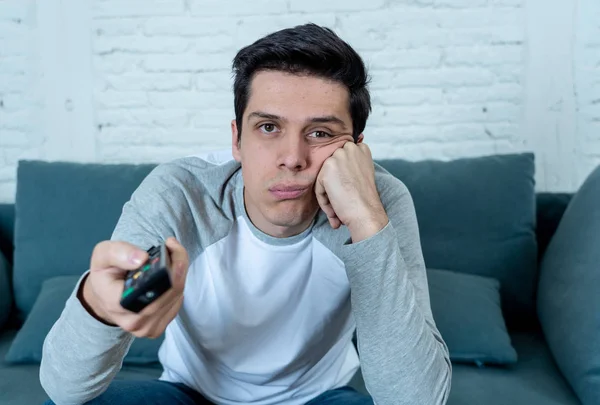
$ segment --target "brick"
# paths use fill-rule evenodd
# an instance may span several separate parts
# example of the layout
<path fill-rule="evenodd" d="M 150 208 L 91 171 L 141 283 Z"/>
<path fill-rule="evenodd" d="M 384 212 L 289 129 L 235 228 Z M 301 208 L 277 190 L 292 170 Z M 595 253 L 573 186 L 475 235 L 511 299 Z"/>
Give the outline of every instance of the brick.
<path fill-rule="evenodd" d="M 92 1 L 92 14 L 93 18 L 112 18 L 133 17 L 137 18 L 151 16 L 161 16 L 180 15 L 184 13 L 185 9 L 185 5 L 184 0 L 129 0 L 125 1 L 115 0 L 105 0 L 101 1 Z"/>
<path fill-rule="evenodd" d="M 28 111 L 23 111 L 23 110 L 12 112 L 5 111 L 2 109 L 0 109 L 0 130 L 6 130 L 27 131 L 31 129 L 31 117 Z"/>
<path fill-rule="evenodd" d="M 102 128 L 107 127 L 129 126 L 150 127 L 160 127 L 178 129 L 183 129 L 188 127 L 190 119 L 190 112 L 186 110 L 182 110 L 149 108 L 130 108 L 128 109 L 99 109 L 96 114 L 98 126 Z"/>
<path fill-rule="evenodd" d="M 235 29 L 233 36 L 233 45 L 236 50 L 249 45 L 260 38 L 272 33 L 283 29 L 290 28 L 310 22 L 333 29 L 336 24 L 336 15 L 332 13 L 324 13 L 306 14 L 288 14 L 279 16 L 276 18 L 266 15 L 260 15 L 244 17 L 236 19 Z"/>
<path fill-rule="evenodd" d="M 525 1 L 527 0 L 488 0 L 490 6 L 497 7 L 497 6 L 512 7 L 525 7 Z"/>
<path fill-rule="evenodd" d="M 456 47 L 450 47 L 444 51 L 444 65 L 453 67 L 460 66 L 496 66 L 508 64 L 523 66 L 524 60 L 524 54 L 525 50 L 523 46 L 519 45 L 508 45 L 504 46 L 491 46 L 469 47 L 462 46 Z"/>
<path fill-rule="evenodd" d="M 233 79 L 230 72 L 226 71 L 220 71 L 216 72 L 205 72 L 197 73 L 194 77 L 195 88 L 198 90 L 207 90 L 232 91 L 233 87 Z"/>
<path fill-rule="evenodd" d="M 120 37 L 96 37 L 93 43 L 94 52 L 98 54 L 109 54 L 118 52 L 127 53 L 154 54 L 156 53 L 165 54 L 183 53 L 191 47 L 190 40 L 183 38 L 159 38 L 137 37 L 132 37 L 125 40 Z"/>
<path fill-rule="evenodd" d="M 30 69 L 31 63 L 26 55 L 20 55 L 16 56 L 10 56 L 0 57 L 0 69 L 3 74 L 19 75 L 23 75 Z"/>
<path fill-rule="evenodd" d="M 29 28 L 26 24 L 17 22 L 13 20 L 4 20 L 0 19 L 0 41 L 5 38 L 16 38 L 28 35 L 29 33 Z"/>
<path fill-rule="evenodd" d="M 439 128 L 440 138 L 437 140 L 451 142 L 456 142 L 478 140 L 486 140 L 491 137 L 486 132 L 484 125 L 480 124 L 451 124 L 442 126 Z"/>
<path fill-rule="evenodd" d="M 141 31 L 144 20 L 137 18 L 120 18 L 116 19 L 107 19 L 93 20 L 93 32 L 96 36 L 109 37 L 115 37 L 132 36 L 140 33 Z"/>
<path fill-rule="evenodd" d="M 12 166 L 7 166 L 9 167 L 0 167 L 0 184 L 8 182 L 12 182 L 16 180 L 16 167 Z"/>
<path fill-rule="evenodd" d="M 395 89 L 388 89 L 371 91 L 371 93 L 373 104 L 378 104 L 386 106 L 392 106 L 396 105 L 403 106 L 411 106 L 423 104 L 441 104 L 443 101 L 443 93 L 441 88 L 411 88 L 399 89 Z"/>
<path fill-rule="evenodd" d="M 207 108 L 226 108 L 233 104 L 233 96 L 230 92 L 190 91 L 184 92 L 148 92 L 148 99 L 151 107 L 164 108 L 202 109 Z"/>
<path fill-rule="evenodd" d="M 226 52 L 233 55 L 238 50 L 234 46 L 234 37 L 230 35 L 216 35 L 209 37 L 202 37 L 194 39 L 193 44 L 193 50 L 197 53 L 202 54 L 209 53 Z"/>
<path fill-rule="evenodd" d="M 413 143 L 419 143 L 436 138 L 439 133 L 439 129 L 435 126 L 430 125 L 400 126 L 378 126 L 369 122 L 364 132 L 365 136 L 365 141 L 370 147 L 372 143 L 379 143 L 383 142 L 388 143 L 400 143 L 404 144 Z"/>
<path fill-rule="evenodd" d="M 469 9 L 440 11 L 434 14 L 437 22 L 437 26 L 443 29 L 475 29 L 506 28 L 511 27 L 523 29 L 525 25 L 525 10 L 516 8 L 486 8 L 482 9 Z M 456 0 L 447 0 L 453 2 Z"/>
<path fill-rule="evenodd" d="M 581 53 L 577 61 L 580 68 L 584 70 L 594 69 L 598 69 L 598 73 L 600 73 L 600 51 L 587 50 Z"/>
<path fill-rule="evenodd" d="M 144 55 L 140 54 L 108 54 L 106 55 L 93 55 L 92 59 L 93 61 L 94 70 L 103 74 L 122 73 L 136 71 L 144 59 Z"/>
<path fill-rule="evenodd" d="M 19 93 L 23 91 L 28 87 L 28 81 L 26 76 L 20 75 L 16 75 L 4 74 L 0 70 L 0 94 L 5 93 Z"/>
<path fill-rule="evenodd" d="M 193 115 L 192 124 L 195 128 L 214 129 L 224 133 L 226 135 L 231 133 L 230 125 L 232 120 L 235 119 L 235 115 L 233 107 L 233 99 L 229 106 L 219 109 L 209 108 L 195 111 Z"/>
<path fill-rule="evenodd" d="M 3 124 L 0 122 L 0 127 L 3 130 L 0 130 L 0 146 L 2 149 L 9 148 L 17 147 L 21 148 L 25 147 L 30 146 L 30 140 L 27 135 L 27 132 L 23 131 L 24 130 L 9 129 L 2 128 Z"/>
<path fill-rule="evenodd" d="M 254 15 L 277 14 L 284 14 L 288 12 L 287 2 L 280 0 L 264 0 L 242 1 L 236 1 L 234 5 L 227 6 L 223 4 L 222 0 L 191 0 L 190 5 L 191 15 L 200 17 L 215 16 L 233 16 Z"/>
<path fill-rule="evenodd" d="M 373 76 L 379 76 L 380 80 L 385 78 L 387 86 L 391 88 L 416 87 L 465 86 L 478 86 L 491 85 L 494 81 L 494 74 L 485 69 L 467 68 L 446 68 L 442 69 L 410 69 L 395 71 L 391 74 L 382 74 L 380 70 L 371 72 Z"/>
<path fill-rule="evenodd" d="M 476 105 L 427 105 L 416 107 L 384 107 L 374 110 L 372 117 L 373 123 L 381 126 L 390 125 L 430 125 L 434 124 L 438 125 L 453 124 L 476 123 L 485 123 L 509 121 L 509 122 L 519 120 L 521 110 L 519 106 L 506 103 L 491 103 L 483 107 Z"/>
<path fill-rule="evenodd" d="M 190 89 L 192 81 L 192 75 L 187 73 L 145 73 L 138 72 L 119 75 L 105 75 L 103 78 L 109 87 L 115 90 L 122 91 L 141 91 L 145 90 L 170 91 Z"/>
<path fill-rule="evenodd" d="M 482 7 L 487 5 L 488 0 L 433 0 L 433 7 L 451 8 L 462 9 L 474 7 Z"/>
<path fill-rule="evenodd" d="M 367 2 L 357 2 L 342 0 L 330 0 L 326 1 L 318 0 L 289 0 L 290 7 L 290 11 L 295 12 L 317 12 L 340 11 L 357 11 L 379 9 L 383 8 L 386 2 L 385 0 L 371 0 Z"/>
<path fill-rule="evenodd" d="M 167 72 L 199 72 L 221 70 L 229 70 L 234 55 L 231 51 L 227 53 L 217 53 L 208 55 L 189 53 L 182 55 L 172 55 L 167 58 L 159 55 L 149 55 L 144 59 L 143 66 L 145 71 L 152 72 L 164 71 Z"/>
<path fill-rule="evenodd" d="M 235 28 L 236 19 L 224 17 L 220 18 L 198 18 L 187 16 L 179 16 L 177 17 L 163 17 L 149 18 L 143 25 L 143 31 L 145 35 L 152 36 L 163 36 L 204 37 L 210 37 L 216 35 L 223 35 L 230 34 Z"/>
<path fill-rule="evenodd" d="M 596 140 L 597 141 L 591 141 L 587 142 L 585 149 L 586 156 L 596 157 L 600 157 L 600 141 Z"/>
<path fill-rule="evenodd" d="M 208 151 L 213 150 L 213 148 L 199 145 L 193 149 L 188 145 L 179 145 L 175 144 L 169 145 L 142 145 L 136 146 L 112 145 L 101 145 L 99 147 L 99 156 L 101 161 L 109 163 L 146 163 L 150 162 L 157 163 L 163 163 L 174 159 Z"/>
<path fill-rule="evenodd" d="M 520 103 L 523 99 L 525 90 L 521 85 L 514 83 L 502 83 L 490 86 L 474 87 L 460 87 L 444 89 L 444 94 L 443 98 L 450 104 L 468 104 L 481 103 L 491 101 L 506 101 L 516 103 Z"/>
<path fill-rule="evenodd" d="M 24 36 L 20 36 L 16 38 L 0 38 L 0 57 L 9 56 L 22 55 L 25 49 L 29 49 L 29 45 L 27 41 L 29 38 L 28 34 Z"/>
<path fill-rule="evenodd" d="M 4 157 L 4 165 L 9 166 L 17 166 L 19 161 L 27 159 L 31 160 L 36 159 L 42 159 L 42 155 L 43 151 L 39 144 L 30 142 L 27 147 L 17 148 L 19 147 L 6 148 L 6 150 L 0 149 L 0 151 L 5 152 Z"/>
<path fill-rule="evenodd" d="M 106 127 L 98 135 L 98 140 L 102 145 L 127 146 L 194 146 L 198 146 L 202 144 L 208 144 L 213 139 L 227 138 L 230 133 L 220 131 L 213 129 L 198 129 L 200 128 L 188 129 L 152 128 L 128 127 Z M 203 139 L 208 140 L 203 143 Z"/>
<path fill-rule="evenodd" d="M 23 93 L 12 93 L 8 94 L 0 95 L 0 111 L 11 112 L 20 110 L 24 110 L 32 106 L 33 100 L 28 97 Z"/>
<path fill-rule="evenodd" d="M 0 3 L 0 21 L 5 20 L 19 20 L 23 21 L 27 19 L 30 12 L 35 6 L 35 2 L 32 0 L 2 0 Z"/>
<path fill-rule="evenodd" d="M 388 50 L 372 53 L 363 53 L 363 58 L 370 67 L 375 69 L 396 68 L 431 68 L 436 67 L 441 63 L 442 50 L 427 50 L 396 50 L 392 51 Z"/>
<path fill-rule="evenodd" d="M 13 203 L 15 199 L 16 193 L 16 181 L 9 181 L 0 182 L 0 203 Z"/>
<path fill-rule="evenodd" d="M 481 110 L 486 122 L 500 122 L 505 121 L 514 122 L 519 121 L 522 108 L 519 104 L 499 102 L 494 102 L 490 103 L 487 103 L 482 106 Z"/>
<path fill-rule="evenodd" d="M 138 107 L 147 107 L 149 103 L 148 98 L 145 92 L 135 91 L 123 91 L 107 90 L 109 91 L 99 92 L 94 95 L 94 99 L 97 107 L 104 108 Z"/>

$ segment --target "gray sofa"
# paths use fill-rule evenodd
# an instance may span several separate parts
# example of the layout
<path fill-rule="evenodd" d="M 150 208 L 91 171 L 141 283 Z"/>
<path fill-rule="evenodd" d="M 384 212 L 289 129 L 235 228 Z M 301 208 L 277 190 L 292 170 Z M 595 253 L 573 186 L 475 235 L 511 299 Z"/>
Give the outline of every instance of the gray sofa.
<path fill-rule="evenodd" d="M 534 157 L 531 153 L 454 160 L 450 162 L 385 160 L 377 162 L 406 183 L 413 195 L 421 233 L 421 241 L 430 279 L 430 292 L 435 319 L 450 348 L 453 364 L 452 387 L 449 404 L 572 405 L 591 402 L 581 402 L 573 388 L 575 380 L 567 378 L 557 362 L 538 317 L 539 286 L 544 256 L 565 211 L 573 199 L 573 194 L 536 193 L 534 187 Z M 38 374 L 43 338 L 60 312 L 75 280 L 87 267 L 92 248 L 98 241 L 109 238 L 124 202 L 155 165 L 111 165 L 58 162 L 20 161 L 17 175 L 17 194 L 15 204 L 0 205 L 0 405 L 40 404 L 47 398 L 39 382 Z M 155 353 L 161 340 L 136 340 L 117 379 L 155 379 L 162 372 Z M 366 390 L 358 373 L 352 384 L 360 390 Z"/>

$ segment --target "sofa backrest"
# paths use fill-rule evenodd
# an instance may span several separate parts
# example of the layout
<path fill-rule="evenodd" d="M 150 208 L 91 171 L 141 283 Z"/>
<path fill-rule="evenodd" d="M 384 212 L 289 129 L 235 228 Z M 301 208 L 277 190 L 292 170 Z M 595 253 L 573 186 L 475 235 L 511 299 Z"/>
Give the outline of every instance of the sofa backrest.
<path fill-rule="evenodd" d="M 56 212 L 47 208 L 54 206 L 62 207 L 75 204 L 75 214 L 79 219 L 68 218 L 66 222 L 57 221 L 63 228 L 68 226 L 69 220 L 77 225 L 73 228 L 61 229 L 66 234 L 79 235 L 79 222 L 86 222 L 87 230 L 96 228 L 98 221 L 102 221 L 103 235 L 114 226 L 118 217 L 118 209 L 125 203 L 127 194 L 134 189 L 143 176 L 151 170 L 152 164 L 140 168 L 133 165 L 124 165 L 107 169 L 104 165 L 24 162 L 20 170 L 21 174 L 28 172 L 27 176 L 22 175 L 18 189 L 21 193 L 21 199 L 28 207 L 18 209 L 21 216 L 28 212 L 30 216 L 41 217 L 25 220 L 21 217 L 21 229 L 24 221 L 32 224 L 29 228 L 35 227 L 40 220 L 46 221 L 49 216 Z M 429 202 L 423 203 L 424 197 L 432 193 L 426 187 L 431 188 L 432 184 L 424 185 L 428 181 L 422 181 L 435 176 L 440 176 L 439 168 L 443 168 L 443 172 L 450 172 L 451 162 L 446 166 L 438 166 L 438 172 L 427 172 L 441 162 L 408 162 L 397 160 L 395 161 L 380 162 L 408 185 L 414 195 L 417 213 L 425 211 L 428 217 L 419 217 L 419 223 L 425 223 L 428 232 L 425 236 L 423 244 L 427 264 L 427 253 L 431 251 L 431 237 L 436 235 L 436 229 L 431 226 L 431 213 L 436 204 Z M 536 239 L 538 256 L 542 255 L 570 198 L 570 194 L 541 193 L 531 197 L 531 216 L 535 215 L 535 205 L 537 205 L 537 226 L 533 230 L 535 218 L 530 220 L 534 250 Z M 2 204 L 0 208 L 0 249 L 12 264 L 15 238 L 15 207 L 11 204 Z M 94 201 L 95 207 L 90 215 L 86 209 L 89 205 L 77 195 L 64 196 L 65 190 L 81 189 L 83 194 L 101 188 L 104 202 Z M 42 241 L 48 254 L 52 254 L 52 246 L 59 242 L 64 244 L 64 239 L 55 242 L 51 240 L 50 235 L 56 235 L 54 231 L 49 232 L 43 228 L 49 235 L 40 235 L 40 230 L 28 229 L 29 239 L 33 235 L 38 241 Z M 73 257 L 70 264 L 75 264 L 69 272 L 82 272 L 85 268 L 85 261 L 89 261 L 89 252 L 85 251 Z M 484 158 L 479 162 L 471 160 L 454 162 L 458 166 L 463 165 L 463 173 L 475 167 L 478 171 L 490 158 Z M 533 284 L 537 283 L 537 269 L 531 268 L 527 276 Z M 55 180 L 58 172 L 66 182 L 70 182 L 68 187 Z M 508 160 L 510 169 L 512 159 L 523 161 L 523 156 L 500 158 Z M 30 249 L 24 248 L 23 244 L 19 244 L 21 256 L 26 255 Z M 511 180 L 514 172 L 509 171 L 500 177 Z M 486 207 L 486 202 L 478 201 L 478 207 L 480 211 Z M 45 181 L 46 187 L 39 187 L 37 181 L 41 179 Z M 116 196 L 107 203 L 106 195 L 112 193 Z M 516 283 L 518 276 L 504 281 L 508 283 Z M 446 233 L 443 237 L 452 241 L 454 235 Z M 16 265 L 23 274 L 30 275 L 22 270 L 22 261 Z M 31 291 L 29 302 L 35 298 L 35 291 Z M 88 231 L 86 243 L 91 244 L 90 236 Z M 475 221 L 482 218 L 486 221 L 485 216 L 473 217 Z M 107 216 L 105 212 L 110 204 L 110 215 Z M 37 285 L 43 281 L 44 276 L 37 280 Z M 451 188 L 446 191 L 446 196 L 452 193 Z M 57 275 L 66 275 L 63 264 L 62 273 Z M 78 172 L 76 176 L 70 175 L 74 170 Z M 499 159 L 491 158 L 492 164 Z M 109 218 L 108 224 L 102 217 Z M 26 287 L 32 287 L 29 280 Z M 30 192 L 31 197 L 23 197 Z M 71 215 L 63 212 L 58 215 Z M 448 268 L 453 271 L 461 268 Z M 34 198 L 38 201 L 32 206 Z M 114 177 L 114 186 L 110 181 Z M 529 205 L 529 198 L 524 203 Z M 422 207 L 429 203 L 429 208 Z M 491 186 L 492 194 L 495 186 Z M 524 195 L 531 191 L 525 190 Z M 51 269 L 49 274 L 54 274 Z M 531 162 L 527 162 L 528 168 Z M 459 180 L 465 182 L 464 178 Z M 535 267 L 535 256 L 533 262 Z M 475 166 L 470 167 L 474 162 Z"/>
<path fill-rule="evenodd" d="M 564 212 L 574 194 L 572 193 L 542 192 L 536 193 L 536 213 L 537 219 L 536 236 L 538 243 L 538 257 L 541 259 L 553 235 L 556 230 Z M 13 203 L 0 204 L 0 250 L 12 265 L 14 229 L 15 208 Z"/>

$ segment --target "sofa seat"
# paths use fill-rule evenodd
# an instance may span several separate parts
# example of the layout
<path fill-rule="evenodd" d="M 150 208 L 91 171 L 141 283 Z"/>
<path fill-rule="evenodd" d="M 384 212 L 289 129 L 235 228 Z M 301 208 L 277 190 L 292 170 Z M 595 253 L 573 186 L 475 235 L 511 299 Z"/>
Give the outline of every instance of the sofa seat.
<path fill-rule="evenodd" d="M 495 367 L 479 368 L 475 366 L 454 364 L 453 369 L 453 377 L 451 393 L 448 405 L 478 404 L 495 405 L 530 405 L 534 404 L 555 405 L 580 405 L 579 401 L 562 375 L 559 371 L 541 334 L 537 333 L 523 333 L 511 335 L 512 342 L 518 353 L 519 359 L 514 366 L 505 368 Z"/>
<path fill-rule="evenodd" d="M 8 365 L 3 361 L 17 330 L 5 330 L 0 333 L 0 404 L 5 405 L 42 405 L 48 398 L 39 381 L 39 365 L 35 364 L 19 365 Z M 116 378 L 130 380 L 140 379 L 157 378 L 161 375 L 162 369 L 159 363 L 155 365 L 147 366 L 124 366 L 118 374 Z"/>
<path fill-rule="evenodd" d="M 479 368 L 474 366 L 454 364 L 452 388 L 448 405 L 459 405 L 475 403 L 490 405 L 529 405 L 534 404 L 557 405 L 580 405 L 580 403 L 558 370 L 540 333 L 522 333 L 511 335 L 513 343 L 519 355 L 519 360 L 514 366 L 506 368 L 496 367 Z M 0 401 L 3 405 L 42 404 L 47 398 L 39 382 L 39 366 L 34 364 L 28 365 L 10 366 L 0 361 Z M 160 365 L 151 366 L 124 366 L 118 375 L 117 379 L 138 379 L 157 378 L 161 371 Z M 4 357 L 17 330 L 7 330 L 0 335 L 0 360 Z M 350 384 L 363 391 L 360 372 Z"/>

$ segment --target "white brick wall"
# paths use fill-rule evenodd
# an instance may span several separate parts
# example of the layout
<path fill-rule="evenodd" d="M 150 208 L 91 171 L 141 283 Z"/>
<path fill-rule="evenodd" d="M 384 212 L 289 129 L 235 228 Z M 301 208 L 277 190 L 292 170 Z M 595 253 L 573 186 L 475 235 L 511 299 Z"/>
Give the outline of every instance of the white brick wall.
<path fill-rule="evenodd" d="M 43 142 L 37 127 L 35 117 L 40 108 L 36 92 L 35 80 L 36 74 L 36 57 L 37 53 L 34 38 L 35 17 L 33 13 L 35 4 L 34 0 L 8 0 L 0 2 L 0 201 L 10 201 L 14 200 L 16 167 L 19 159 L 39 158 Z"/>
<path fill-rule="evenodd" d="M 364 57 L 370 69 L 373 112 L 364 134 L 376 158 L 400 157 L 414 160 L 428 158 L 448 159 L 505 152 L 534 151 L 537 156 L 537 189 L 574 191 L 589 172 L 600 163 L 600 1 L 548 2 L 544 0 L 347 0 L 3 0 L 0 5 L 0 201 L 13 201 L 16 162 L 21 158 L 108 162 L 159 162 L 196 152 L 229 147 L 233 106 L 231 62 L 237 50 L 271 31 L 311 21 L 333 28 Z"/>

